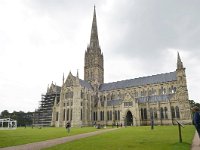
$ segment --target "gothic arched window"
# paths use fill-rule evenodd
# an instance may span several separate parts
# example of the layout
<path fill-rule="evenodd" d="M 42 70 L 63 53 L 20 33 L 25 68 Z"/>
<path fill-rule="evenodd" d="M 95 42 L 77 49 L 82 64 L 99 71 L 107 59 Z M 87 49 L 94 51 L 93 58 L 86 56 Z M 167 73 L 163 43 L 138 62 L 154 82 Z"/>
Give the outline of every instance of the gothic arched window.
<path fill-rule="evenodd" d="M 96 111 L 96 118 L 95 116 L 96 120 L 98 120 L 98 115 Z"/>
<path fill-rule="evenodd" d="M 80 117 L 81 121 L 83 117 L 83 113 L 81 108 L 81 119 Z"/>
<path fill-rule="evenodd" d="M 161 119 L 165 119 L 164 118 L 163 108 L 161 107 L 160 111 L 161 117 Z"/>
<path fill-rule="evenodd" d="M 100 96 L 100 101 L 102 101 L 103 100 L 103 96 Z"/>
<path fill-rule="evenodd" d="M 120 120 L 120 111 L 118 109 L 118 120 Z"/>
<path fill-rule="evenodd" d="M 168 119 L 167 111 L 167 107 L 164 107 L 164 109 L 165 119 Z"/>
<path fill-rule="evenodd" d="M 65 114 L 65 108 L 63 111 L 63 121 L 65 121 L 65 116 L 66 112 Z"/>
<path fill-rule="evenodd" d="M 114 115 L 115 113 L 114 119 L 117 120 L 117 111 L 115 109 Z"/>
<path fill-rule="evenodd" d="M 72 117 L 73 108 L 72 110 L 71 108 L 71 114 L 70 112 L 71 116 L 70 114 L 70 120 L 72 120 L 73 115 Z"/>
<path fill-rule="evenodd" d="M 102 111 L 100 111 L 100 119 L 101 121 L 103 117 L 102 116 Z"/>
<path fill-rule="evenodd" d="M 154 109 L 150 108 L 150 117 L 152 120 L 153 116 L 153 110 Z"/>
<path fill-rule="evenodd" d="M 180 116 L 179 107 L 177 106 L 175 107 L 176 113 L 176 118 L 180 118 Z"/>
<path fill-rule="evenodd" d="M 163 94 L 162 93 L 161 89 L 159 89 L 159 95 Z"/>
<path fill-rule="evenodd" d="M 110 120 L 109 113 L 109 111 L 107 111 L 107 120 Z"/>
<path fill-rule="evenodd" d="M 155 107 L 154 110 L 154 118 L 157 119 L 157 111 Z"/>
<path fill-rule="evenodd" d="M 111 100 L 115 99 L 114 98 L 114 94 L 112 92 L 111 96 Z"/>
<path fill-rule="evenodd" d="M 176 87 L 173 87 L 172 85 L 172 93 L 176 93 Z"/>
<path fill-rule="evenodd" d="M 166 89 L 164 87 L 163 91 L 163 94 L 166 94 Z"/>
<path fill-rule="evenodd" d="M 69 109 L 67 109 L 67 121 L 69 121 Z"/>
<path fill-rule="evenodd" d="M 107 100 L 110 100 L 110 94 L 107 95 Z"/>
<path fill-rule="evenodd" d="M 59 114 L 60 113 L 56 112 L 56 121 L 58 121 Z"/>
<path fill-rule="evenodd" d="M 141 119 L 144 120 L 144 117 L 143 108 L 141 108 Z"/>
<path fill-rule="evenodd" d="M 171 93 L 171 88 L 169 88 L 168 91 L 168 93 Z"/>
<path fill-rule="evenodd" d="M 144 119 L 147 119 L 147 110 L 148 109 L 144 108 Z"/>
<path fill-rule="evenodd" d="M 157 94 L 156 90 L 154 90 L 153 95 L 156 95 Z"/>
<path fill-rule="evenodd" d="M 176 93 L 176 87 L 174 87 L 174 93 Z"/>
<path fill-rule="evenodd" d="M 95 122 L 96 119 L 96 115 L 94 111 L 93 113 L 93 119 Z"/>
<path fill-rule="evenodd" d="M 84 93 L 85 92 L 81 91 L 81 96 L 82 100 L 84 97 Z"/>
<path fill-rule="evenodd" d="M 112 120 L 112 111 L 110 111 L 110 120 Z"/>
<path fill-rule="evenodd" d="M 138 92 L 135 92 L 135 97 L 138 97 Z"/>
<path fill-rule="evenodd" d="M 173 118 L 175 118 L 175 110 L 173 105 L 171 108 L 172 119 Z"/>
<path fill-rule="evenodd" d="M 143 96 L 146 96 L 146 92 L 147 93 L 144 89 L 143 94 Z"/>
<path fill-rule="evenodd" d="M 143 95 L 143 91 L 141 91 L 140 94 L 141 98 Z"/>
<path fill-rule="evenodd" d="M 152 91 L 150 89 L 148 92 L 149 97 L 151 94 L 152 96 Z"/>

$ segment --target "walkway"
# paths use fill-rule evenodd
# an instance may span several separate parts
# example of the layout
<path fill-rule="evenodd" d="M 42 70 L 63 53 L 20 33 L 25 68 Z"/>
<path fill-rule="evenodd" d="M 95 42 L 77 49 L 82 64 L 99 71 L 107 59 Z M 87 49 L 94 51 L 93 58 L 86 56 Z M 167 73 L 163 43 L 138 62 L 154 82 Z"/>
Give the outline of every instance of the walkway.
<path fill-rule="evenodd" d="M 115 130 L 120 128 L 113 128 L 111 129 L 106 129 L 98 131 L 87 133 L 81 134 L 70 136 L 60 138 L 44 141 L 32 143 L 27 144 L 23 145 L 15 146 L 10 147 L 0 148 L 0 150 L 39 150 L 43 148 L 46 148 L 51 147 L 56 145 L 61 144 L 72 141 L 83 138 L 92 136 L 104 133 L 110 131 Z"/>
<path fill-rule="evenodd" d="M 192 142 L 191 149 L 192 150 L 200 150 L 200 140 L 198 136 L 197 132 L 195 132 L 195 135 Z"/>

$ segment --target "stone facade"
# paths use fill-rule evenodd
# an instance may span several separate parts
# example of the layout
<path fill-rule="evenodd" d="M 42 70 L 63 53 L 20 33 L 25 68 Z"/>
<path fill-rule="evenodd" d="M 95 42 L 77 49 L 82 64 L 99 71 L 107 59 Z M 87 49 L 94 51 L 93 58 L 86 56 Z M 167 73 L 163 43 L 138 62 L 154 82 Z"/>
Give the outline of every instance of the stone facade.
<path fill-rule="evenodd" d="M 177 69 L 172 72 L 127 80 L 119 81 L 111 83 L 104 83 L 104 64 L 103 55 L 99 43 L 97 28 L 96 13 L 94 7 L 94 11 L 90 41 L 90 42 L 85 53 L 84 80 L 79 79 L 78 71 L 76 76 L 74 76 L 70 72 L 66 80 L 63 78 L 63 84 L 60 93 L 60 101 L 54 103 L 52 117 L 52 125 L 58 127 L 65 126 L 67 121 L 71 121 L 72 126 L 92 125 L 94 124 L 111 125 L 114 123 L 121 123 L 125 125 L 132 125 L 136 126 L 145 125 L 150 125 L 152 120 L 157 125 L 164 125 L 173 124 L 175 119 L 180 120 L 187 123 L 191 123 L 190 107 L 188 99 L 188 94 L 185 71 L 179 53 L 177 60 Z"/>

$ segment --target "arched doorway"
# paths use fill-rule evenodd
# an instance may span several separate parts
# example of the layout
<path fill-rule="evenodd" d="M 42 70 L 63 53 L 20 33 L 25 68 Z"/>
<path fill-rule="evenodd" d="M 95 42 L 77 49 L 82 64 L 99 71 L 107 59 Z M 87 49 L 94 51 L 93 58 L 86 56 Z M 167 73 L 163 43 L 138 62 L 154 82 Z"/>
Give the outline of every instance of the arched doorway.
<path fill-rule="evenodd" d="M 131 112 L 129 111 L 128 110 L 126 117 L 125 123 L 128 127 L 129 126 L 133 125 L 133 116 Z"/>

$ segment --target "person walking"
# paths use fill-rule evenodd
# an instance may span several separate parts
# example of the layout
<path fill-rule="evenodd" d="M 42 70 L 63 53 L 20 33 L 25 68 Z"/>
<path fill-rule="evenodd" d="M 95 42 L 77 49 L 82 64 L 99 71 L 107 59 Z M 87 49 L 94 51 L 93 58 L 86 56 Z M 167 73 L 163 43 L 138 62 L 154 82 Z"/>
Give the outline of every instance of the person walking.
<path fill-rule="evenodd" d="M 200 139 L 200 108 L 196 106 L 195 106 L 191 109 L 194 114 L 193 115 L 193 123 L 196 129 Z"/>
<path fill-rule="evenodd" d="M 66 123 L 66 128 L 68 133 L 70 133 L 70 129 L 71 125 L 69 121 Z"/>

